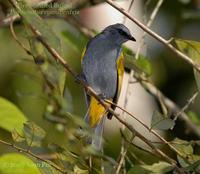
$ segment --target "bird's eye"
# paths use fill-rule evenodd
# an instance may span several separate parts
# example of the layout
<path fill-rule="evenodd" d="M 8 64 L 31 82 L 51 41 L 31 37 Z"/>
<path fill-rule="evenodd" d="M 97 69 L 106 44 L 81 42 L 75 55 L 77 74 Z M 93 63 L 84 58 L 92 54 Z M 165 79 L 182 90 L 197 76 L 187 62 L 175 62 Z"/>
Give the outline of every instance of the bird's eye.
<path fill-rule="evenodd" d="M 123 36 L 127 35 L 126 32 L 122 31 L 124 30 L 119 30 L 119 34 L 121 35 L 125 35 Z"/>

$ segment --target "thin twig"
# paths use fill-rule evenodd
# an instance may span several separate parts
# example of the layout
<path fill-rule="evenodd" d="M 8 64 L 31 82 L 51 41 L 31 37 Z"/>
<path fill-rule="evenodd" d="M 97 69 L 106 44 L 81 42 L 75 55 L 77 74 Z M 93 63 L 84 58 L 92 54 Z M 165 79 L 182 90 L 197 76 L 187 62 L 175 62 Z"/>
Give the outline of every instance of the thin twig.
<path fill-rule="evenodd" d="M 164 1 L 165 0 L 158 0 L 158 1 L 152 13 L 151 14 L 149 19 L 146 25 L 149 29 L 150 28 L 159 10 Z M 136 54 L 136 59 L 138 58 L 141 50 L 144 44 L 144 39 L 146 35 L 146 32 L 144 32 L 140 41 L 139 44 Z"/>
<path fill-rule="evenodd" d="M 122 133 L 122 139 L 124 140 L 123 143 L 124 148 L 123 146 L 123 152 L 121 149 L 119 158 L 118 162 L 119 161 L 117 166 L 115 166 L 116 170 L 115 174 L 118 174 L 119 173 L 121 168 L 122 168 L 123 164 L 125 158 L 127 153 L 130 146 L 130 144 L 128 144 L 125 148 L 125 141 L 127 140 L 125 136 L 125 134 L 124 136 L 122 132 L 121 135 Z M 133 133 L 129 141 L 132 142 L 135 137 L 135 136 Z M 121 131 L 123 131 L 122 129 Z"/>
<path fill-rule="evenodd" d="M 23 48 L 28 55 L 32 55 L 33 57 L 33 54 L 29 51 L 31 50 L 27 49 L 25 45 L 21 42 L 19 40 L 15 33 L 13 26 L 13 23 L 14 19 L 12 18 L 11 17 L 10 22 L 9 24 L 11 25 L 9 25 L 11 33 L 14 39 L 19 45 L 19 46 Z"/>
<path fill-rule="evenodd" d="M 131 8 L 132 8 L 134 1 L 135 0 L 131 0 L 131 2 L 127 11 L 130 12 Z M 127 17 L 125 15 L 123 19 L 123 24 L 127 23 L 126 22 Z"/>
<path fill-rule="evenodd" d="M 185 111 L 194 101 L 198 95 L 199 93 L 199 91 L 195 92 L 190 98 L 189 100 L 188 98 L 187 104 L 186 102 L 185 106 L 182 107 L 182 108 L 178 113 L 174 114 L 175 116 L 173 120 L 176 120 L 184 111 L 185 113 Z"/>
<path fill-rule="evenodd" d="M 111 0 L 105 0 L 106 2 L 126 16 L 132 21 L 136 24 L 142 29 L 154 38 L 163 44 L 172 51 L 179 57 L 186 61 L 189 64 L 195 69 L 199 72 L 200 72 L 200 66 L 197 64 L 189 57 L 174 47 L 170 42 L 159 35 L 150 29 L 135 18 L 133 17 L 126 11 L 121 7 L 115 3 Z"/>

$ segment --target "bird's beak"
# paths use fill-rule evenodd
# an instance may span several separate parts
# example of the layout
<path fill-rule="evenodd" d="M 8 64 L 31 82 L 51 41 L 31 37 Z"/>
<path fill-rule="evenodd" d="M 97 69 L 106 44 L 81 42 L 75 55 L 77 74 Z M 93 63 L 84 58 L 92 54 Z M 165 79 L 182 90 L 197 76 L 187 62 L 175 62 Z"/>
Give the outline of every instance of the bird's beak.
<path fill-rule="evenodd" d="M 130 34 L 129 40 L 136 41 L 136 39 L 131 35 Z"/>

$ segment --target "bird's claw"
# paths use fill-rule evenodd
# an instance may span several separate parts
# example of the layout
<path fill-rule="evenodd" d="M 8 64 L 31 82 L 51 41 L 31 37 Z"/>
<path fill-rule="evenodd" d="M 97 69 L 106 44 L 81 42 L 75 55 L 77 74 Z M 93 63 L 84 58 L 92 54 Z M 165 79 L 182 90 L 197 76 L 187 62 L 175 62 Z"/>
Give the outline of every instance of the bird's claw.
<path fill-rule="evenodd" d="M 99 95 L 98 93 L 98 97 L 103 100 L 107 98 L 106 97 L 104 93 L 100 93 Z"/>
<path fill-rule="evenodd" d="M 75 82 L 78 83 L 80 83 L 80 81 L 85 81 L 85 78 L 83 74 L 78 74 L 75 78 Z"/>

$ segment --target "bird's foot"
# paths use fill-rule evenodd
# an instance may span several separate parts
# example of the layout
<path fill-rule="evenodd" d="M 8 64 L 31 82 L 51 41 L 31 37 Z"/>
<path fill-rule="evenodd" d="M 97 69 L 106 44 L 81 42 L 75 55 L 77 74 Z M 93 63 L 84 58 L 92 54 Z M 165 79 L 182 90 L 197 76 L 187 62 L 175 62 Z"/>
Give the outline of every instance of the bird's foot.
<path fill-rule="evenodd" d="M 75 78 L 75 82 L 80 84 L 81 81 L 85 81 L 83 82 L 87 81 L 85 80 L 85 76 L 82 74 L 78 74 Z"/>
<path fill-rule="evenodd" d="M 106 97 L 104 93 L 100 93 L 96 95 L 101 99 L 104 100 L 106 99 Z"/>

